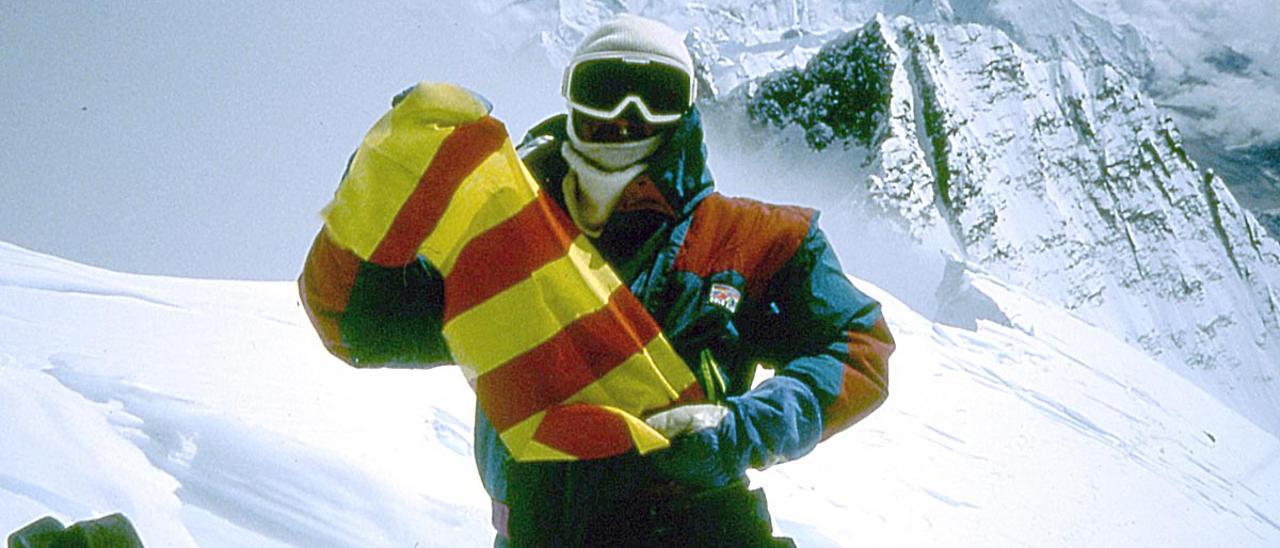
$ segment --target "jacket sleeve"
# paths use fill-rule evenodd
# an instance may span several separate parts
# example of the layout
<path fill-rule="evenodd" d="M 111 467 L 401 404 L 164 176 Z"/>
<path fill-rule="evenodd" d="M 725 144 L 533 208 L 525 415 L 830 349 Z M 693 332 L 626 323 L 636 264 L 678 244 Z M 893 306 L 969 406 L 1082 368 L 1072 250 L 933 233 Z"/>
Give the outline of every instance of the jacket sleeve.
<path fill-rule="evenodd" d="M 324 229 L 315 239 L 298 282 L 302 305 L 329 352 L 356 367 L 424 368 L 453 362 L 441 333 L 441 322 L 443 307 L 443 282 L 440 273 L 421 257 L 402 266 L 388 267 L 361 260 L 356 254 L 336 244 Z"/>
<path fill-rule="evenodd" d="M 792 338 L 804 352 L 791 357 L 778 370 L 779 375 L 799 380 L 812 390 L 821 408 L 822 438 L 826 438 L 850 426 L 868 415 L 884 402 L 888 394 L 888 360 L 895 348 L 895 343 L 881 312 L 880 304 L 857 289 L 846 276 L 827 239 L 817 227 L 816 220 L 796 254 L 780 273 L 777 283 L 778 301 Z"/>
<path fill-rule="evenodd" d="M 736 437 L 747 441 L 749 465 L 758 468 L 807 454 L 816 444 L 864 418 L 881 405 L 887 397 L 887 364 L 895 346 L 877 302 L 854 287 L 843 271 L 827 239 L 817 227 L 815 218 L 796 252 L 770 281 L 768 291 L 774 320 L 756 328 L 760 333 L 760 349 L 776 366 L 776 375 L 739 397 L 729 399 L 738 419 Z"/>

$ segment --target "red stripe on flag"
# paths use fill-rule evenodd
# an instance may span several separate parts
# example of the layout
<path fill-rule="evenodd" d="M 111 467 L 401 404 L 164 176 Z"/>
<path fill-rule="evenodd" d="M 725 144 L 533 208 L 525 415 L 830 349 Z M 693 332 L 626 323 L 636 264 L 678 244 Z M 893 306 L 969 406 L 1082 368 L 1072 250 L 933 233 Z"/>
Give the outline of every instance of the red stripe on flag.
<path fill-rule="evenodd" d="M 534 436 L 534 440 L 580 459 L 598 459 L 618 455 L 628 451 L 632 446 L 630 432 L 622 417 L 594 405 L 584 404 L 572 404 L 549 409 Z"/>
<path fill-rule="evenodd" d="M 420 245 L 436 226 L 458 187 L 488 156 L 499 149 L 507 138 L 505 127 L 493 117 L 486 117 L 458 126 L 441 144 L 411 195 L 401 207 L 388 231 L 369 260 L 382 266 L 402 266 L 414 258 Z"/>
<path fill-rule="evenodd" d="M 658 333 L 658 326 L 626 287 L 619 287 L 611 296 L 609 303 L 600 310 L 574 321 L 545 342 L 478 378 L 477 395 L 485 415 L 500 432 L 538 412 L 560 403 L 594 382 L 644 348 Z"/>
<path fill-rule="evenodd" d="M 544 194 L 539 193 L 537 198 L 511 217 L 473 239 L 461 252 L 452 270 L 445 280 L 445 307 L 443 319 L 446 323 L 458 315 L 490 298 L 527 277 L 538 268 L 564 255 L 580 232 L 565 213 Z"/>

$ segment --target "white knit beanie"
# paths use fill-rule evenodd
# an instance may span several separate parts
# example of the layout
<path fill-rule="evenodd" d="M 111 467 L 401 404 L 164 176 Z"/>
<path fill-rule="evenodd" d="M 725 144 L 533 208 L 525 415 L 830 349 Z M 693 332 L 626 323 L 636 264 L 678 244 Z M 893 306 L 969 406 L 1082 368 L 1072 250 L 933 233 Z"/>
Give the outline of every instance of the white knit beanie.
<path fill-rule="evenodd" d="M 621 14 L 597 28 L 586 37 L 575 50 L 570 66 L 584 58 L 605 54 L 622 54 L 635 53 L 647 58 L 658 58 L 670 62 L 683 69 L 691 79 L 695 77 L 692 58 L 683 40 L 683 35 L 665 24 L 651 19 L 629 14 Z"/>

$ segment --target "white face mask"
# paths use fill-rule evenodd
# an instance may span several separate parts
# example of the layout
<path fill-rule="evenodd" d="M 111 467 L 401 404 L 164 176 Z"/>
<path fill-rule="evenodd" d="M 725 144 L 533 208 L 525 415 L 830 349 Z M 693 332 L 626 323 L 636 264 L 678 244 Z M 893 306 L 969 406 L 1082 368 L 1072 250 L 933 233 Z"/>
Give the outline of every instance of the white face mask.
<path fill-rule="evenodd" d="M 626 186 L 647 168 L 647 164 L 634 161 L 618 170 L 607 170 L 597 166 L 597 162 L 580 153 L 571 143 L 564 143 L 561 149 L 562 155 L 571 168 L 563 181 L 562 187 L 568 212 L 579 228 L 592 237 L 599 237 L 607 219 Z M 652 153 L 652 150 L 638 157 L 642 159 Z"/>

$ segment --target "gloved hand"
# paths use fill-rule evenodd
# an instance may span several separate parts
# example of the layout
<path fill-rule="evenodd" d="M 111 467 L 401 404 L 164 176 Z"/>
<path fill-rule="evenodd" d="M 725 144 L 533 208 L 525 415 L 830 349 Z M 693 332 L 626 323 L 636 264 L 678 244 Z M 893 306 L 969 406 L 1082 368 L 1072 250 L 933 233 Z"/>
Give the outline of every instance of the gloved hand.
<path fill-rule="evenodd" d="M 672 440 L 671 447 L 651 453 L 651 461 L 660 473 L 681 484 L 706 488 L 723 486 L 741 477 L 748 467 L 763 468 L 807 454 L 818 443 L 822 432 L 822 419 L 818 402 L 811 389 L 797 379 L 779 375 L 769 379 L 745 394 L 726 398 L 721 404 L 686 405 L 658 413 L 646 419 L 646 423 Z"/>
<path fill-rule="evenodd" d="M 717 404 L 683 405 L 657 414 L 647 418 L 645 422 L 671 440 L 671 447 L 652 453 L 651 461 L 661 474 L 680 484 L 704 488 L 725 486 L 745 473 L 745 460 L 737 457 L 740 451 L 737 447 L 736 420 L 729 406 Z"/>

